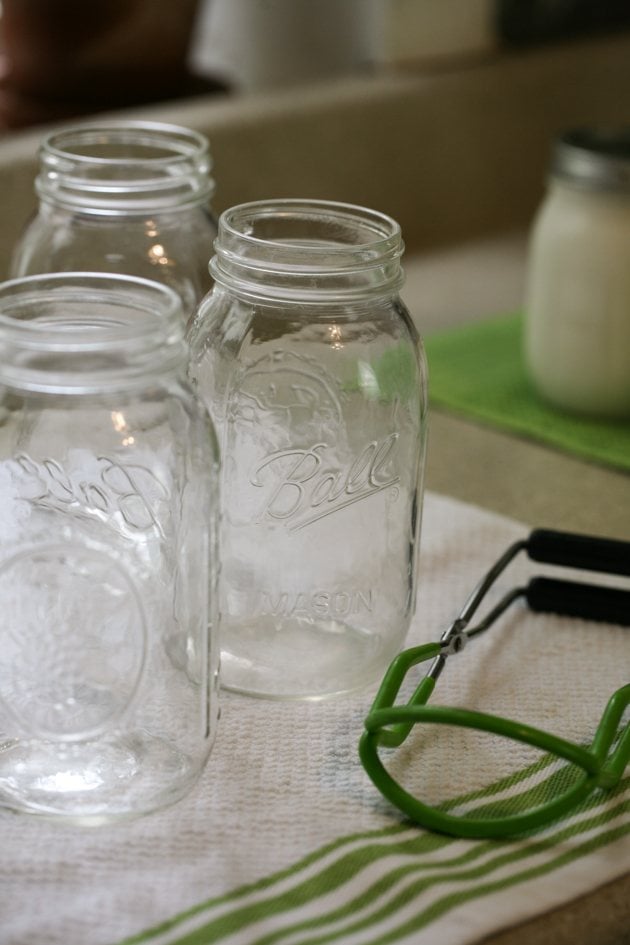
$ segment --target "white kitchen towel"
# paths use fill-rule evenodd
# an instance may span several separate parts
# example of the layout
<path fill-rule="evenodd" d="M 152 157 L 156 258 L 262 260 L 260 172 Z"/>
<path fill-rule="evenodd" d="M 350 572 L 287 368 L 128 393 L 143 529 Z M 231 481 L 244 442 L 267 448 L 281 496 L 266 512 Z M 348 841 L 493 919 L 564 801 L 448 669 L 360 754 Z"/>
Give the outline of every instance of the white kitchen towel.
<path fill-rule="evenodd" d="M 576 897 L 627 872 L 630 860 L 630 771 L 610 793 L 597 792 L 570 815 L 521 839 L 468 841 L 437 835 L 409 823 L 380 796 L 361 768 L 356 747 L 375 689 L 320 703 L 266 702 L 224 693 L 218 737 L 205 773 L 190 795 L 174 807 L 129 824 L 92 828 L 70 827 L 2 813 L 0 859 L 0 945 L 283 945 L 376 945 L 380 943 L 466 945 Z M 430 702 L 463 706 L 512 717 L 588 745 L 610 694 L 630 680 L 630 629 L 528 612 L 517 603 L 509 614 L 449 662 Z M 418 606 L 407 643 L 437 640 L 481 576 L 510 542 L 528 533 L 524 525 L 430 493 L 425 499 Z M 444 761 L 430 767 L 431 790 L 450 796 L 476 791 L 482 800 L 505 793 L 506 759 L 500 751 L 464 751 L 456 740 L 439 739 Z M 535 760 L 517 749 L 508 784 L 543 792 L 549 776 L 545 757 Z M 521 556 L 502 577 L 496 595 L 531 573 L 546 573 Z M 399 757 L 399 766 L 413 762 L 414 742 Z"/>

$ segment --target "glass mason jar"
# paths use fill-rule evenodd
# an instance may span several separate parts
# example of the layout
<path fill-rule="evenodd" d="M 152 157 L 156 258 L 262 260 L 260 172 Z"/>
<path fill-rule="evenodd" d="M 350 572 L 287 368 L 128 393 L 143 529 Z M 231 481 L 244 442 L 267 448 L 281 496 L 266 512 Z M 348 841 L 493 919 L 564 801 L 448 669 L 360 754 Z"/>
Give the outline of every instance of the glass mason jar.
<path fill-rule="evenodd" d="M 548 191 L 533 225 L 529 252 L 525 312 L 525 357 L 531 380 L 541 395 L 553 405 L 579 414 L 615 418 L 630 418 L 630 128 L 615 130 L 579 129 L 565 133 L 555 142 Z"/>
<path fill-rule="evenodd" d="M 399 225 L 383 214 L 359 207 L 322 201 L 283 200 L 243 204 L 221 215 L 215 255 L 209 266 L 216 284 L 190 326 L 191 372 L 218 428 L 223 458 L 221 596 L 222 685 L 245 693 L 274 698 L 319 698 L 354 690 L 376 679 L 403 642 L 414 607 L 426 418 L 426 372 L 423 348 L 410 317 L 397 294 L 403 280 L 400 262 L 403 247 Z"/>
<path fill-rule="evenodd" d="M 122 122 L 81 125 L 51 134 L 43 140 L 40 150 L 40 169 L 35 184 L 40 206 L 16 245 L 10 271 L 14 277 L 57 271 L 95 271 L 130 274 L 161 282 L 174 288 L 183 299 L 183 317 L 187 319 L 211 286 L 207 265 L 217 228 L 208 205 L 214 188 L 208 143 L 203 134 L 173 125 L 147 122 Z"/>
<path fill-rule="evenodd" d="M 166 287 L 134 277 L 73 273 L 24 278 L 0 285 L 0 785 L 0 805 L 16 811 L 93 823 L 143 813 L 179 799 L 197 778 L 210 752 L 217 715 L 217 649 L 214 638 L 217 453 L 211 421 L 186 380 L 187 354 L 178 295 Z"/>

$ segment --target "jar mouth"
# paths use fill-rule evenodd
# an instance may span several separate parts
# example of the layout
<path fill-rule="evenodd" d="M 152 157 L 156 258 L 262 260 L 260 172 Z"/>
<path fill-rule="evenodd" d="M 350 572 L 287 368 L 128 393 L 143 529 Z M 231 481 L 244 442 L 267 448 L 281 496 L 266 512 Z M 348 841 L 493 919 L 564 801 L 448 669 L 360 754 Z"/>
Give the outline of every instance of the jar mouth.
<path fill-rule="evenodd" d="M 133 276 L 78 272 L 37 275 L 12 280 L 0 284 L 0 384 L 21 390 L 63 393 L 86 393 L 144 385 L 149 375 L 161 377 L 185 364 L 187 350 L 183 336 L 182 303 L 177 293 L 169 287 Z"/>
<path fill-rule="evenodd" d="M 333 293 L 348 296 L 396 289 L 403 283 L 400 261 L 404 248 L 399 224 L 386 214 L 356 205 L 324 200 L 281 199 L 240 204 L 224 212 L 220 218 L 214 257 L 209 268 L 215 280 L 245 294 L 288 297 L 295 291 L 303 298 L 307 296 L 315 298 Z"/>
<path fill-rule="evenodd" d="M 40 171 L 35 184 L 39 198 L 86 212 L 99 213 L 127 211 L 145 211 L 156 207 L 173 208 L 208 201 L 214 189 L 208 141 L 204 135 L 191 129 L 165 123 L 128 121 L 112 123 L 90 123 L 55 132 L 45 138 L 40 147 Z"/>

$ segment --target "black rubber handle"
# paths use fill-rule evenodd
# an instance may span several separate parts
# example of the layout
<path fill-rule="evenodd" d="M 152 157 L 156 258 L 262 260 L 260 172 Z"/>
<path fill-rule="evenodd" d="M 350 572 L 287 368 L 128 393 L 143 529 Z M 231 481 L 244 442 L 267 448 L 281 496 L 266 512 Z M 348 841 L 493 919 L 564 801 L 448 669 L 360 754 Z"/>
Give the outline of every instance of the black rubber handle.
<path fill-rule="evenodd" d="M 536 529 L 530 535 L 527 542 L 527 552 L 530 558 L 535 561 L 588 570 L 624 575 L 630 575 L 630 542 L 555 531 L 543 529 Z"/>
<path fill-rule="evenodd" d="M 619 589 L 547 578 L 533 578 L 525 590 L 525 597 L 530 608 L 535 611 L 558 613 L 567 616 L 630 626 L 630 591 Z"/>

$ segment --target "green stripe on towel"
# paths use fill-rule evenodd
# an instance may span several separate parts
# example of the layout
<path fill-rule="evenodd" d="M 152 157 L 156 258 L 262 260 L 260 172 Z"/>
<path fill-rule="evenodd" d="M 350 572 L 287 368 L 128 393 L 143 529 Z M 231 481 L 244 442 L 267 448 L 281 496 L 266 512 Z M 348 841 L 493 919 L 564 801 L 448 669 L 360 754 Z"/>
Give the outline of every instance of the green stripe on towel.
<path fill-rule="evenodd" d="M 429 365 L 429 386 L 431 402 L 503 429 L 538 440 L 586 459 L 630 471 L 630 420 L 619 422 L 581 418 L 555 409 L 543 402 L 536 394 L 529 383 L 522 358 L 522 316 L 510 315 L 427 336 L 425 343 Z"/>
<path fill-rule="evenodd" d="M 385 945 L 420 931 L 456 907 L 564 867 L 630 834 L 630 778 L 626 778 L 611 793 L 594 792 L 568 818 L 523 839 L 468 841 L 436 835 L 404 825 L 348 836 L 324 847 L 285 870 L 219 898 L 213 899 L 123 943 L 166 945 L 209 945 L 236 937 L 250 945 L 319 945 L 350 939 L 364 945 Z M 558 773 L 546 774 L 547 758 L 516 773 L 511 787 L 526 787 L 529 777 L 532 781 L 529 789 L 534 796 Z M 490 798 L 507 783 L 507 778 L 474 795 L 479 800 Z M 333 891 L 334 901 L 325 899 Z"/>

